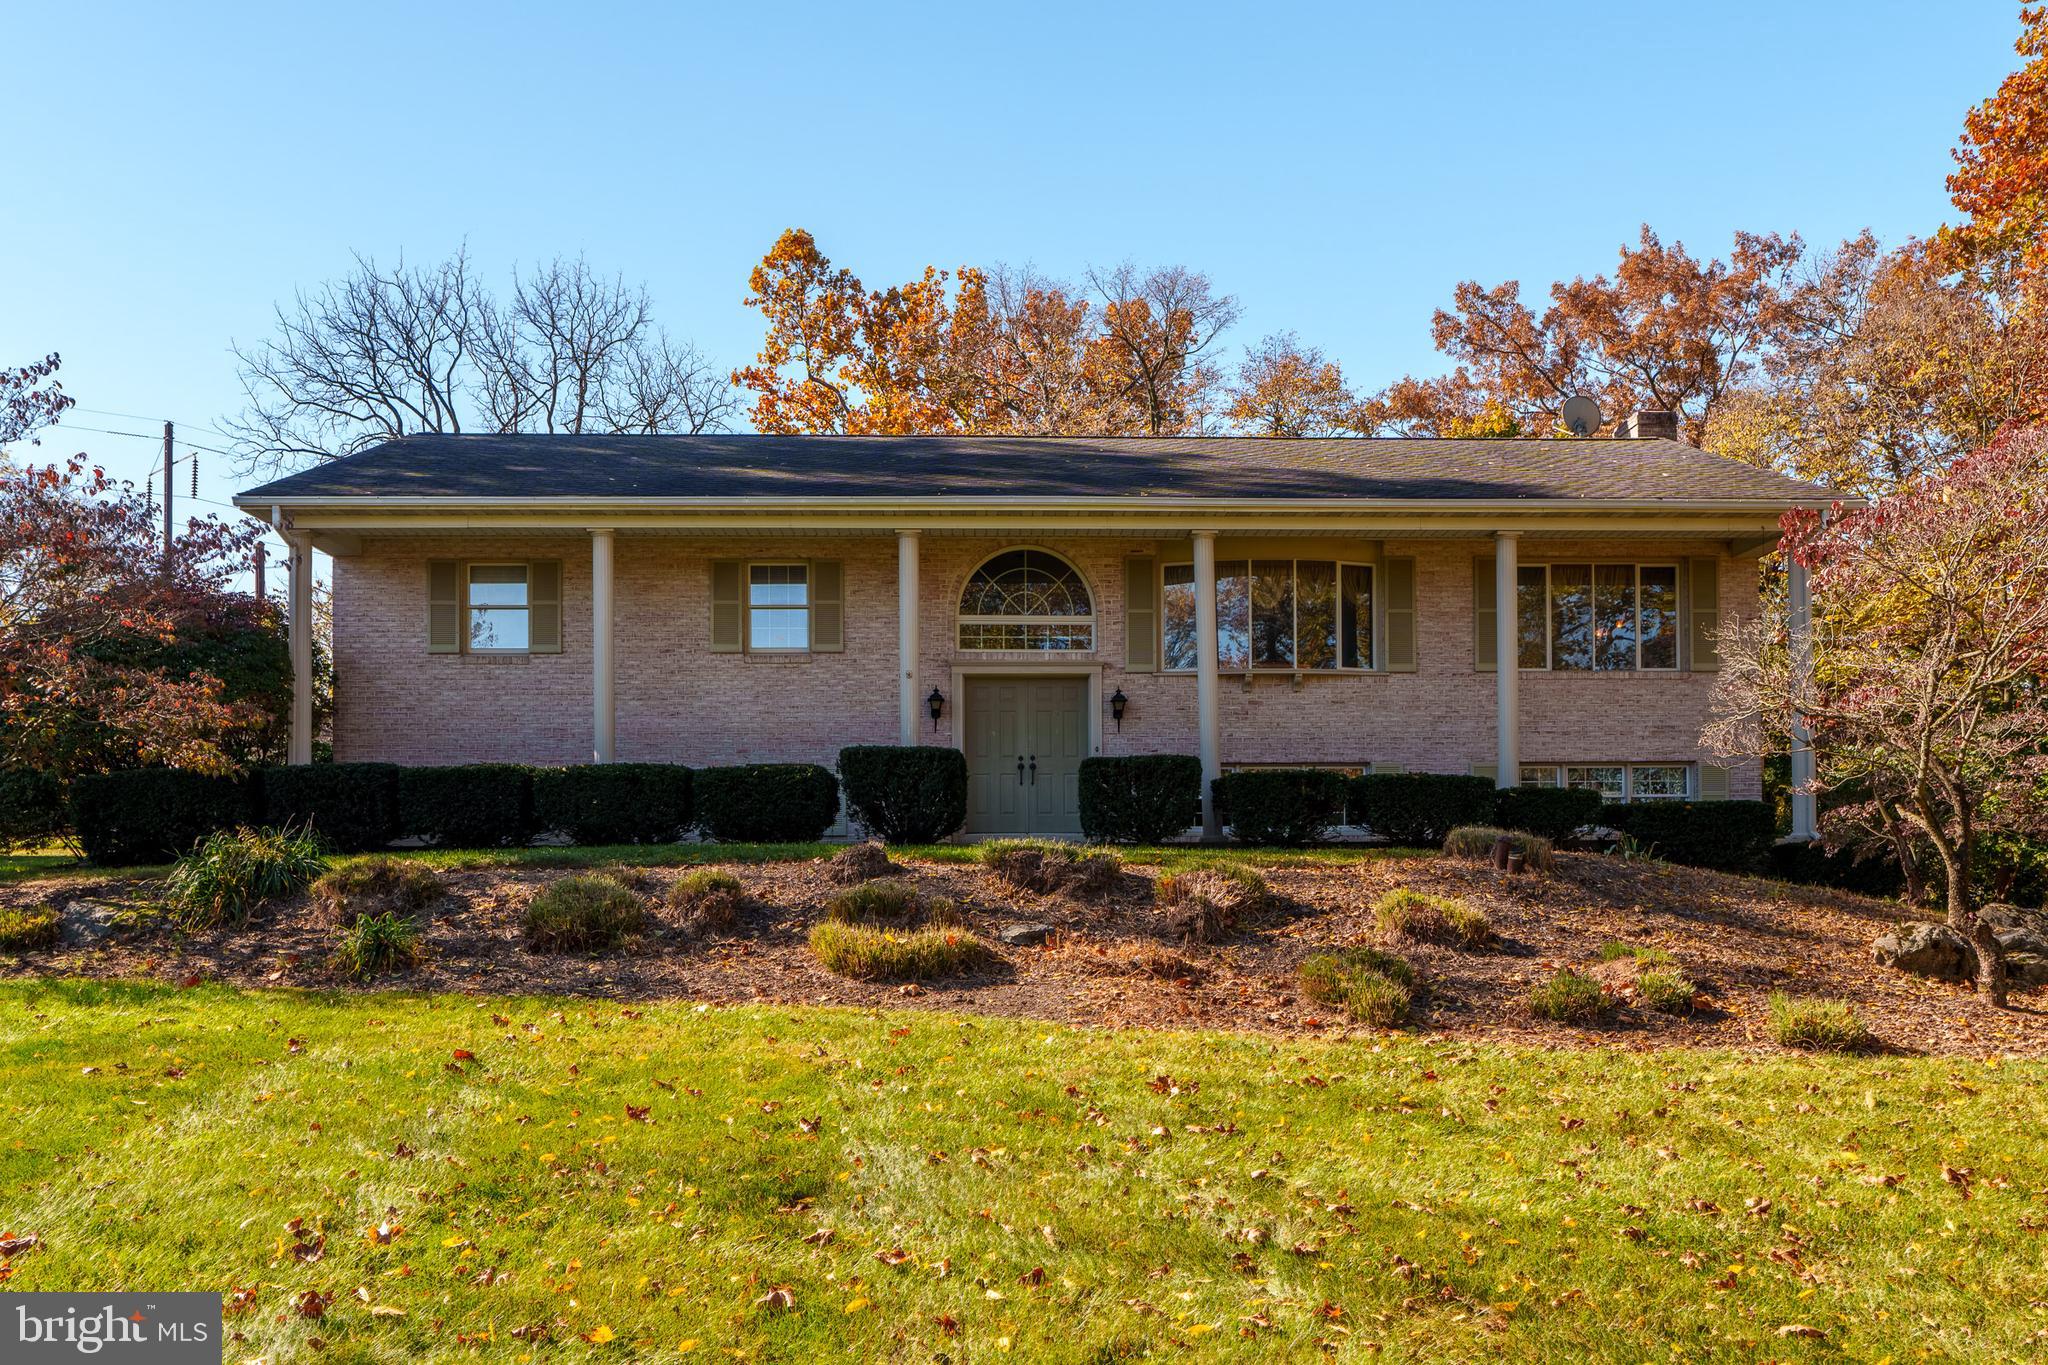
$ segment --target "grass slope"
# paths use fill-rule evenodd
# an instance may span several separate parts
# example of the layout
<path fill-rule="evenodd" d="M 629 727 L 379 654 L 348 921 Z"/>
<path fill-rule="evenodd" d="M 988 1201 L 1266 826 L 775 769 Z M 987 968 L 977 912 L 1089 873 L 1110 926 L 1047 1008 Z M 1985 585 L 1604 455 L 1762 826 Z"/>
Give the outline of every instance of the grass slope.
<path fill-rule="evenodd" d="M 384 995 L 333 997 L 78 982 L 0 986 L 8 1140 L 0 1145 L 0 1230 L 44 1239 L 10 1262 L 7 1290 L 216 1288 L 247 1294 L 228 1357 L 346 1361 L 725 1359 L 1109 1361 L 1134 1358 L 1545 1359 L 2037 1359 L 2047 1328 L 2038 1135 L 2048 1118 L 2043 1067 L 1887 1059 L 1762 1059 L 1707 1052 L 1523 1052 L 1413 1041 L 1344 1045 L 1202 1034 L 1112 1034 L 946 1016 Z M 295 1310 L 307 1290 L 334 1296 L 317 1320 Z"/>

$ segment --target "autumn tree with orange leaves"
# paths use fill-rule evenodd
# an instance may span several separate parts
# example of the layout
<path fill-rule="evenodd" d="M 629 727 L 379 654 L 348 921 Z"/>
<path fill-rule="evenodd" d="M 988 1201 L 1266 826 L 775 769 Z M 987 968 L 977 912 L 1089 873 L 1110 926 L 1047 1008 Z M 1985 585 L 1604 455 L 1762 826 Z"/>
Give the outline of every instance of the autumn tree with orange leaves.
<path fill-rule="evenodd" d="M 2004 79 L 1996 93 L 1968 113 L 1947 186 L 1954 206 L 1968 217 L 1964 223 L 1943 229 L 1939 241 L 1996 290 L 2027 295 L 2038 308 L 2048 287 L 2048 5 L 2021 9 L 2022 32 L 2014 45 L 2024 64 Z"/>

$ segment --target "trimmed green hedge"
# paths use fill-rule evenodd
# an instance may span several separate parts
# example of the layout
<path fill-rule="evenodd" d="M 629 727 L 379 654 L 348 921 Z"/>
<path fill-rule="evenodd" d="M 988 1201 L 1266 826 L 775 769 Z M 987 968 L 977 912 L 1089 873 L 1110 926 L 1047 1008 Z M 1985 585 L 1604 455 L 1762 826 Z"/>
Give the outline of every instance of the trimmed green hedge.
<path fill-rule="evenodd" d="M 837 819 L 839 806 L 838 781 L 830 770 L 816 764 L 754 764 L 699 769 L 693 778 L 697 827 L 720 842 L 804 842 L 818 840 Z"/>
<path fill-rule="evenodd" d="M 249 823 L 257 818 L 253 786 L 247 782 L 171 769 L 137 769 L 79 776 L 73 780 L 70 799 L 72 829 L 91 862 L 110 866 L 161 862 L 183 856 L 198 841 L 218 831 Z"/>
<path fill-rule="evenodd" d="M 691 769 L 681 765 L 648 763 L 615 763 L 535 769 L 532 773 L 532 811 L 536 830 L 565 832 L 576 844 L 666 844 L 680 839 L 693 823 Z"/>
<path fill-rule="evenodd" d="M 1762 869 L 1776 840 L 1775 812 L 1770 804 L 1762 801 L 1735 800 L 1708 802 L 1659 801 L 1604 805 L 1598 823 L 1625 833 L 1639 843 L 1650 846 L 1658 856 L 1675 863 L 1732 872 L 1753 872 Z"/>
<path fill-rule="evenodd" d="M 1414 773 L 1365 774 L 1350 780 L 1349 793 L 1350 821 L 1395 844 L 1419 847 L 1440 847 L 1451 830 L 1462 826 L 1491 824 L 1496 814 L 1498 793 L 1492 779 L 1462 775 Z"/>
<path fill-rule="evenodd" d="M 400 835 L 420 838 L 439 847 L 482 848 L 526 844 L 533 832 L 531 769 L 513 764 L 478 764 L 400 769 L 397 786 Z"/>
<path fill-rule="evenodd" d="M 65 828 L 64 800 L 61 785 L 53 775 L 22 767 L 0 766 L 0 850 L 21 846 L 36 846 L 56 838 Z"/>
<path fill-rule="evenodd" d="M 1249 769 L 1222 775 L 1215 784 L 1215 797 L 1235 839 L 1247 844 L 1298 847 L 1322 841 L 1341 820 L 1348 779 L 1338 771 L 1302 768 L 1298 769 Z"/>
<path fill-rule="evenodd" d="M 862 745 L 841 749 L 838 760 L 839 775 L 849 809 L 858 821 L 888 844 L 930 843 L 949 836 L 966 822 L 968 770 L 963 752 L 949 747 Z"/>
<path fill-rule="evenodd" d="M 398 765 L 383 763 L 332 763 L 264 768 L 256 776 L 262 822 L 273 827 L 309 828 L 327 847 L 336 852 L 359 852 L 380 848 L 388 844 L 398 831 Z"/>
<path fill-rule="evenodd" d="M 1577 830 L 1599 824 L 1604 804 L 1599 792 L 1581 788 L 1516 787 L 1498 790 L 1494 823 L 1503 828 L 1537 834 L 1560 844 L 1573 837 Z"/>
<path fill-rule="evenodd" d="M 1201 763 L 1198 757 L 1183 755 L 1146 755 L 1084 758 L 1079 768 L 1079 815 L 1083 833 L 1092 840 L 1119 843 L 1155 843 L 1180 834 L 1201 821 Z"/>

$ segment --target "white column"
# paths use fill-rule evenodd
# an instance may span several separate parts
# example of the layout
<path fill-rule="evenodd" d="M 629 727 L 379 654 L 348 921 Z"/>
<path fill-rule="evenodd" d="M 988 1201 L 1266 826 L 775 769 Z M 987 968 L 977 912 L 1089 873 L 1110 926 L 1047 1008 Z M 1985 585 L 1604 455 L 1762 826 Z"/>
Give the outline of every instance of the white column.
<path fill-rule="evenodd" d="M 599 764 L 615 762 L 614 533 L 611 529 L 594 529 L 591 533 L 592 546 L 591 633 L 593 724 L 592 761 Z"/>
<path fill-rule="evenodd" d="M 294 535 L 286 538 L 290 551 L 288 582 L 288 640 L 292 671 L 293 694 L 287 761 L 293 765 L 311 764 L 313 743 L 312 548 L 309 537 Z"/>
<path fill-rule="evenodd" d="M 1216 606 L 1215 532 L 1197 530 L 1193 535 L 1194 594 L 1197 629 L 1197 672 L 1198 746 L 1202 772 L 1201 787 L 1202 830 L 1205 838 L 1220 838 L 1221 828 L 1214 806 L 1212 785 L 1220 775 L 1220 755 L 1218 705 L 1218 626 Z"/>
<path fill-rule="evenodd" d="M 899 743 L 906 746 L 917 744 L 920 701 L 917 692 L 920 587 L 919 532 L 912 530 L 898 531 L 899 705 Z"/>
<path fill-rule="evenodd" d="M 1812 841 L 1817 835 L 1817 800 L 1811 786 L 1816 775 L 1810 728 L 1804 716 L 1796 713 L 1792 719 L 1792 744 L 1790 766 L 1792 828 L 1790 836 L 1793 841 Z M 1794 561 L 1788 565 L 1788 628 L 1795 696 L 1812 686 L 1811 596 L 1808 570 Z"/>
<path fill-rule="evenodd" d="M 1496 533 L 1496 560 L 1497 760 L 1497 788 L 1509 788 L 1519 785 L 1519 719 L 1518 532 Z"/>

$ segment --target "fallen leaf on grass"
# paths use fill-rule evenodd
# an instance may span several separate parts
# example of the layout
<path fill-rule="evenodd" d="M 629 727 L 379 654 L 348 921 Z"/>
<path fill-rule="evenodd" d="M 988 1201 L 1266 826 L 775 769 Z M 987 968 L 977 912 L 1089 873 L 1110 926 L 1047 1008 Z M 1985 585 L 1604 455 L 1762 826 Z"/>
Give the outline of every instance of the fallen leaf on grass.
<path fill-rule="evenodd" d="M 754 1307 L 770 1312 L 788 1311 L 794 1309 L 794 1299 L 792 1291 L 786 1286 L 776 1286 L 754 1301 Z"/>
<path fill-rule="evenodd" d="M 320 1319 L 333 1300 L 333 1294 L 308 1289 L 296 1297 L 293 1302 L 295 1311 L 301 1316 L 310 1319 Z"/>

